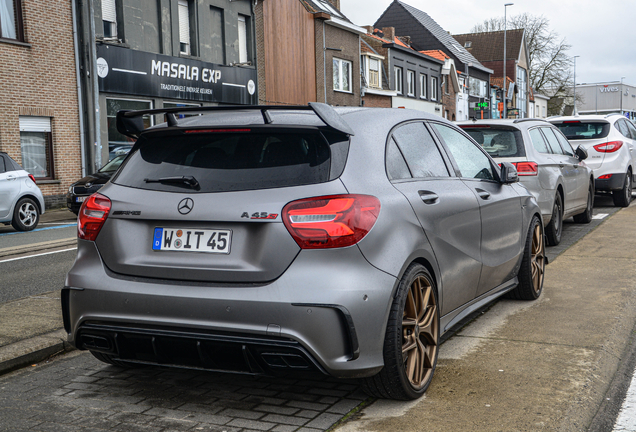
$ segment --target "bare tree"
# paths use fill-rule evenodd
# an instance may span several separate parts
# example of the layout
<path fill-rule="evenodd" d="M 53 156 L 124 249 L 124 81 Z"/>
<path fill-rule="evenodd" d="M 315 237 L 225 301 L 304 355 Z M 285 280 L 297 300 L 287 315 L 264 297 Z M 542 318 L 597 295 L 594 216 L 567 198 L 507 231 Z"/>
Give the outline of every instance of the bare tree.
<path fill-rule="evenodd" d="M 572 47 L 549 26 L 549 20 L 542 15 L 538 16 L 524 13 L 507 19 L 506 25 L 508 29 L 525 29 L 525 36 L 530 63 L 529 70 L 529 82 L 535 92 L 542 93 L 549 96 L 560 95 L 566 96 L 569 88 L 573 86 L 572 65 L 572 59 L 566 52 Z M 499 31 L 504 29 L 504 17 L 488 19 L 472 28 L 471 33 L 477 33 Z M 554 113 L 564 108 L 554 106 L 552 112 Z"/>

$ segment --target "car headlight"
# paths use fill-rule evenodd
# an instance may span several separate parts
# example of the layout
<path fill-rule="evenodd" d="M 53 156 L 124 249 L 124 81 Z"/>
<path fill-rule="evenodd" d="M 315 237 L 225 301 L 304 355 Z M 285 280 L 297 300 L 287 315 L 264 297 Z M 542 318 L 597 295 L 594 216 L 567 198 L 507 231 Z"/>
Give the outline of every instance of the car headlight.
<path fill-rule="evenodd" d="M 74 185 L 70 185 L 68 191 L 69 194 L 72 194 L 74 191 Z"/>

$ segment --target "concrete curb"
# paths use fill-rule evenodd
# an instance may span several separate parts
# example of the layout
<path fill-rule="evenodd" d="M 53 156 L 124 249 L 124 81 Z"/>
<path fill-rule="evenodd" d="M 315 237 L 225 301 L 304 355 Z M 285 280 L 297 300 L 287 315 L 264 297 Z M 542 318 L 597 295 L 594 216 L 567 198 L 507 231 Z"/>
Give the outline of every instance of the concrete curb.
<path fill-rule="evenodd" d="M 62 329 L 45 334 L 19 341 L 12 344 L 0 347 L 0 375 L 4 374 L 23 367 L 46 360 L 48 358 L 59 353 L 72 351 L 76 349 L 66 342 L 66 332 Z"/>

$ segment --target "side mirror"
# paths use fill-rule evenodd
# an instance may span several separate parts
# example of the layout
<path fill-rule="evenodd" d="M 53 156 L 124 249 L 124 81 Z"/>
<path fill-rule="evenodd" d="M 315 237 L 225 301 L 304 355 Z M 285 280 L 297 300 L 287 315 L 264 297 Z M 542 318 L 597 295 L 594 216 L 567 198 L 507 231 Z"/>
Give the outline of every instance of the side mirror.
<path fill-rule="evenodd" d="M 512 163 L 508 162 L 501 162 L 501 169 L 500 174 L 501 182 L 505 184 L 510 184 L 518 181 L 518 175 L 516 167 Z"/>
<path fill-rule="evenodd" d="M 579 145 L 575 151 L 575 153 L 578 159 L 580 160 L 584 160 L 588 158 L 588 153 L 586 149 Z"/>

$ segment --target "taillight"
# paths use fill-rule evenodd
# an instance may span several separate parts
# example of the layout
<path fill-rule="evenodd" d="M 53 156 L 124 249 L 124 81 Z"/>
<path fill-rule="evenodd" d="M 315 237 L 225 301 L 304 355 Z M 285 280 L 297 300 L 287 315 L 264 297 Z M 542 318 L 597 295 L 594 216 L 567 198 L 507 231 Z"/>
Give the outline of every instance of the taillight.
<path fill-rule="evenodd" d="M 111 209 L 111 202 L 109 198 L 98 193 L 95 193 L 88 198 L 82 205 L 79 212 L 78 223 L 78 237 L 85 240 L 94 241 L 99 233 Z"/>
<path fill-rule="evenodd" d="M 303 199 L 288 203 L 283 209 L 283 222 L 290 233 L 299 246 L 304 249 L 317 249 L 347 247 L 355 244 L 365 237 L 375 223 L 379 214 L 381 205 L 379 200 L 374 196 L 350 194 L 352 195 L 341 195 L 325 196 Z"/>
<path fill-rule="evenodd" d="M 599 175 L 598 179 L 609 179 L 611 178 L 613 174 L 608 174 L 600 176 Z"/>
<path fill-rule="evenodd" d="M 602 144 L 594 145 L 593 148 L 599 152 L 604 152 L 608 153 L 615 152 L 621 148 L 624 142 L 620 141 L 611 141 L 613 142 L 609 142 Z"/>
<path fill-rule="evenodd" d="M 518 176 L 534 176 L 538 175 L 538 164 L 534 162 L 516 162 L 518 163 L 513 163 L 516 167 Z"/>
<path fill-rule="evenodd" d="M 33 174 L 28 174 L 28 177 L 35 183 L 33 184 L 37 184 L 36 180 Z"/>

